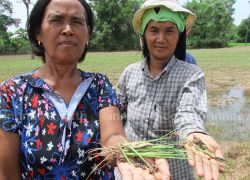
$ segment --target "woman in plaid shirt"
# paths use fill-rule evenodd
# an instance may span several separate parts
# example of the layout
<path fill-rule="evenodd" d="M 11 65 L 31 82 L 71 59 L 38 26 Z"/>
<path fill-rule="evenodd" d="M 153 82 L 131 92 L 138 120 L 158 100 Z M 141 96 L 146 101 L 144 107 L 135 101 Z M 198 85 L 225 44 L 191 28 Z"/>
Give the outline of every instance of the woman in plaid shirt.
<path fill-rule="evenodd" d="M 181 140 L 191 140 L 197 138 L 201 139 L 216 156 L 222 158 L 223 156 L 219 146 L 214 139 L 206 134 L 203 124 L 206 118 L 207 112 L 207 98 L 205 84 L 204 74 L 198 66 L 184 62 L 186 47 L 186 31 L 191 28 L 195 20 L 195 14 L 184 8 L 175 0 L 148 0 L 143 5 L 135 14 L 133 21 L 133 25 L 136 33 L 140 36 L 141 40 L 144 59 L 142 61 L 129 65 L 122 74 L 118 84 L 117 95 L 123 107 L 123 115 L 125 126 L 125 133 L 130 140 L 144 140 L 161 137 L 171 131 L 175 130 L 179 132 Z M 170 167 L 171 179 L 178 180 L 187 180 L 194 179 L 192 166 L 194 166 L 198 176 L 203 176 L 207 179 L 219 179 L 219 174 L 221 167 L 213 160 L 207 160 L 200 155 L 190 152 L 188 160 L 169 160 Z"/>

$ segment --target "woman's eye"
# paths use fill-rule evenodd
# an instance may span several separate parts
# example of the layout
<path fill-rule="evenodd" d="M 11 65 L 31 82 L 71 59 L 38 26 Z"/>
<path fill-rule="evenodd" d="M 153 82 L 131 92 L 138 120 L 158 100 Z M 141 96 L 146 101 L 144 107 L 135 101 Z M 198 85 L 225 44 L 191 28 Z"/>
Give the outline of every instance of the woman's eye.
<path fill-rule="evenodd" d="M 78 25 L 82 25 L 82 26 L 86 25 L 86 21 L 82 18 L 73 18 L 71 21 L 72 23 Z"/>
<path fill-rule="evenodd" d="M 53 23 L 57 23 L 61 22 L 61 20 L 59 19 L 54 18 L 56 19 L 51 19 L 50 22 Z"/>
<path fill-rule="evenodd" d="M 81 21 L 74 21 L 75 24 L 78 24 L 83 25 L 83 22 Z"/>
<path fill-rule="evenodd" d="M 150 32 L 159 32 L 155 29 L 151 29 Z"/>
<path fill-rule="evenodd" d="M 175 30 L 171 29 L 170 30 L 166 30 L 165 32 L 167 35 L 171 35 L 175 33 Z"/>

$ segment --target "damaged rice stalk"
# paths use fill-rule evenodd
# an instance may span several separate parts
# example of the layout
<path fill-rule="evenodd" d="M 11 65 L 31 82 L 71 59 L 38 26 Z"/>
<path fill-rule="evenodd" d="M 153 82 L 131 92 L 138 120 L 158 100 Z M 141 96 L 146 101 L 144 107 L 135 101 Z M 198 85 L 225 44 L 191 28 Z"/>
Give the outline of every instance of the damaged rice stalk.
<path fill-rule="evenodd" d="M 150 173 L 154 174 L 158 171 L 157 167 L 145 159 L 150 158 L 154 158 L 177 159 L 188 159 L 187 155 L 187 151 L 191 151 L 199 153 L 203 153 L 203 158 L 207 158 L 209 160 L 213 159 L 217 163 L 222 167 L 228 167 L 227 162 L 223 159 L 216 157 L 214 153 L 210 151 L 202 141 L 196 138 L 195 140 L 191 141 L 174 141 L 172 135 L 173 134 L 168 134 L 160 138 L 145 141 L 127 142 L 124 138 L 124 143 L 114 146 L 110 147 L 106 147 L 96 148 L 88 151 L 90 157 L 93 158 L 103 157 L 102 162 L 93 169 L 92 173 L 96 171 L 101 168 L 105 165 L 116 161 L 117 159 L 122 162 L 127 162 L 137 167 L 140 167 L 144 169 L 148 169 Z"/>
<path fill-rule="evenodd" d="M 96 171 L 105 165 L 116 161 L 117 159 L 122 162 L 127 162 L 135 166 L 150 170 L 148 171 L 153 174 L 157 172 L 158 170 L 156 166 L 148 161 L 147 158 L 163 158 L 168 159 L 172 158 L 177 159 L 187 159 L 186 151 L 183 147 L 183 143 L 179 141 L 173 141 L 172 136 L 168 134 L 160 138 L 145 141 L 127 142 L 124 138 L 124 143 L 115 146 L 107 147 L 96 148 L 88 151 L 89 156 L 92 158 L 104 157 L 103 158 L 102 162 L 93 169 L 93 172 Z"/>

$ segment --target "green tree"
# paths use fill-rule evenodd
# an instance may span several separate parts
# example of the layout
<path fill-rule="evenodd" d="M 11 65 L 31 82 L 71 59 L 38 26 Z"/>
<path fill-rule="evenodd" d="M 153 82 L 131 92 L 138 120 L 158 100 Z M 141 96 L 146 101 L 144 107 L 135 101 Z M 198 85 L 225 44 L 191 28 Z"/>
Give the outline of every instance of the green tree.
<path fill-rule="evenodd" d="M 249 17 L 246 19 L 242 20 L 238 28 L 238 32 L 237 32 L 239 39 L 238 37 L 238 42 L 242 42 L 241 43 L 245 42 L 245 41 L 249 43 L 250 41 L 250 17 Z"/>
<path fill-rule="evenodd" d="M 233 24 L 231 28 L 231 30 L 229 36 L 229 41 L 232 42 L 238 42 L 239 37 L 238 34 L 238 27 L 237 26 Z"/>
<path fill-rule="evenodd" d="M 230 34 L 233 23 L 233 19 L 232 17 L 234 10 L 233 6 L 236 0 L 193 0 L 185 5 L 197 15 L 197 19 L 192 31 L 191 35 L 189 38 L 189 45 L 199 48 L 211 47 L 213 48 L 220 47 L 226 47 L 230 38 Z"/>
<path fill-rule="evenodd" d="M 134 32 L 132 24 L 132 19 L 135 12 L 138 9 L 142 2 L 142 0 L 89 0 L 89 1 L 95 12 L 95 25 L 93 37 L 91 43 L 92 49 L 99 50 L 123 50 L 134 49 L 139 47 L 139 41 L 137 36 Z"/>
<path fill-rule="evenodd" d="M 31 6 L 33 2 L 31 1 L 33 0 L 19 0 L 19 2 L 23 3 L 25 5 L 26 11 L 26 23 L 27 25 L 27 21 L 30 13 L 30 4 Z M 31 59 L 35 59 L 35 56 L 33 52 L 31 52 Z"/>
<path fill-rule="evenodd" d="M 28 40 L 28 35 L 26 30 L 22 28 L 19 28 L 15 33 L 10 36 L 11 43 L 13 47 L 13 50 L 15 54 L 26 54 L 30 52 L 30 44 Z"/>
<path fill-rule="evenodd" d="M 10 53 L 10 49 L 12 49 L 9 36 L 7 30 L 8 27 L 13 25 L 17 26 L 19 24 L 20 20 L 20 19 L 13 18 L 11 17 L 13 13 L 13 7 L 11 3 L 7 0 L 0 0 L 0 54 L 3 54 Z"/>

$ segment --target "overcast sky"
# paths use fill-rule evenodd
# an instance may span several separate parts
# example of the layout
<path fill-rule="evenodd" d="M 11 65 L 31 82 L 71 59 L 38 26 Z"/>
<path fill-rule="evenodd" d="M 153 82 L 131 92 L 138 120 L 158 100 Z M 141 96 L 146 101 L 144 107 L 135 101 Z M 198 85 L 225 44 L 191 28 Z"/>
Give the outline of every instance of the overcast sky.
<path fill-rule="evenodd" d="M 234 24 L 239 25 L 242 19 L 245 19 L 249 16 L 250 12 L 250 3 L 248 3 L 249 0 L 236 0 L 236 2 L 234 6 L 235 10 L 235 12 L 233 16 L 234 20 Z M 26 15 L 26 10 L 24 4 L 17 2 L 20 2 L 20 0 L 12 0 L 12 1 L 14 8 L 14 12 L 13 17 L 22 19 L 20 24 L 19 27 L 25 27 Z M 16 27 L 10 27 L 9 30 L 11 31 L 15 31 L 16 29 Z M 184 4 L 189 0 L 178 0 L 183 4 Z"/>

